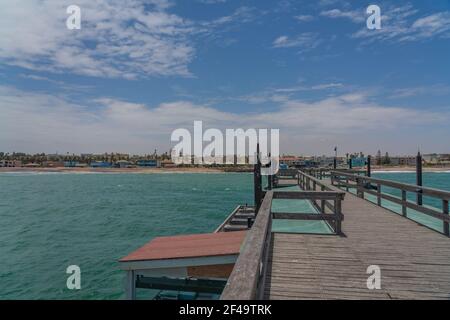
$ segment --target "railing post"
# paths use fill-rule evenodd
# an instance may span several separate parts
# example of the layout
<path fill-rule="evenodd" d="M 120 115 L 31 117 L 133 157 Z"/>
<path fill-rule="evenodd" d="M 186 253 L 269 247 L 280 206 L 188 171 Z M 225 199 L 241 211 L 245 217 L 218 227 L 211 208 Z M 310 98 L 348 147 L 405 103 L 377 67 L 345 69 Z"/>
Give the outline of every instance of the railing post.
<path fill-rule="evenodd" d="M 405 217 L 407 217 L 407 213 L 406 200 L 407 202 L 406 192 L 405 190 L 402 190 L 402 215 Z"/>
<path fill-rule="evenodd" d="M 377 185 L 377 205 L 380 206 L 381 206 L 382 202 L 381 204 L 381 185 L 379 182 Z"/>
<path fill-rule="evenodd" d="M 321 202 L 321 213 L 323 213 L 324 215 L 325 211 L 325 200 L 322 199 Z M 325 191 L 325 186 L 322 185 L 321 187 L 321 191 Z"/>
<path fill-rule="evenodd" d="M 422 180 L 422 157 L 419 151 L 418 154 L 416 158 L 416 184 L 421 187 L 423 185 Z M 423 204 L 422 193 L 422 189 L 419 189 L 417 193 L 417 205 L 421 205 Z"/>
<path fill-rule="evenodd" d="M 442 202 L 443 208 L 443 214 L 447 215 L 448 217 L 449 213 L 449 201 L 444 199 Z M 448 221 L 444 221 L 443 223 L 443 227 L 444 233 L 446 236 L 450 236 L 450 232 L 449 223 Z"/>
<path fill-rule="evenodd" d="M 364 181 L 360 178 L 356 178 L 357 190 L 357 196 L 364 199 L 363 182 Z"/>
<path fill-rule="evenodd" d="M 258 212 L 261 205 L 262 199 L 262 182 L 261 169 L 261 165 L 259 151 L 259 143 L 257 146 L 256 162 L 254 166 L 254 194 L 255 210 L 255 214 L 256 216 Z"/>
<path fill-rule="evenodd" d="M 335 223 L 335 231 L 337 235 L 340 235 L 342 232 L 341 227 L 342 229 L 342 213 L 341 200 L 340 196 L 337 196 L 334 203 L 334 213 L 336 218 Z"/>

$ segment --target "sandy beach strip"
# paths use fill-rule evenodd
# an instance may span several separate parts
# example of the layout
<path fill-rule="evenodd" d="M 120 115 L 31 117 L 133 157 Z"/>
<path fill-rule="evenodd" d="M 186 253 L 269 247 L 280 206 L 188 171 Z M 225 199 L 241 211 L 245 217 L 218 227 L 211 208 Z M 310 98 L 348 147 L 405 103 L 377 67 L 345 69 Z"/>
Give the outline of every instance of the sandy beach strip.
<path fill-rule="evenodd" d="M 88 167 L 80 168 L 72 168 L 58 167 L 54 168 L 38 167 L 0 167 L 0 173 L 5 172 L 25 172 L 70 173 L 144 173 L 148 174 L 157 173 L 213 173 L 236 172 L 250 172 L 253 170 L 249 167 L 245 168 L 222 168 L 200 167 L 184 167 L 162 168 L 92 168 Z M 377 167 L 372 167 L 372 172 L 381 173 L 388 173 L 415 172 L 415 167 L 398 166 L 398 167 L 391 166 L 387 167 L 375 166 Z M 450 172 L 450 167 L 424 167 L 422 172 Z"/>
<path fill-rule="evenodd" d="M 226 168 L 228 169 L 220 168 L 192 167 L 157 168 L 92 168 L 88 167 L 84 168 L 73 168 L 57 167 L 53 168 L 37 167 L 0 167 L 0 173 L 4 172 L 19 173 L 33 172 L 42 173 L 140 173 L 145 174 L 168 173 L 213 173 L 236 172 L 247 172 L 252 169 L 244 170 L 240 168 Z"/>

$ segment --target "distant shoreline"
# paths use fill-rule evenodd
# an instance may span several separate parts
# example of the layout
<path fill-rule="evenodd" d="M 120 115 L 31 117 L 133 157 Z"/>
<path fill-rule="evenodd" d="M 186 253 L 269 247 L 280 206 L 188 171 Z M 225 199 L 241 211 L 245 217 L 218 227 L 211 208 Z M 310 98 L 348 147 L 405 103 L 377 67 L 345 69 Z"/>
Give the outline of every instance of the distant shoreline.
<path fill-rule="evenodd" d="M 188 168 L 184 167 L 180 168 L 67 168 L 63 167 L 51 168 L 45 168 L 39 167 L 35 168 L 17 167 L 0 167 L 0 173 L 5 172 L 18 173 L 29 172 L 52 173 L 143 173 L 147 174 L 158 173 L 213 173 L 236 172 L 241 172 L 237 170 L 235 171 L 225 171 L 224 169 L 212 168 Z"/>
<path fill-rule="evenodd" d="M 208 168 L 202 167 L 198 168 L 190 167 L 160 168 L 80 168 L 67 168 L 63 167 L 51 168 L 45 168 L 39 167 L 35 168 L 19 167 L 0 167 L 0 173 L 5 172 L 15 172 L 19 173 L 24 172 L 60 173 L 142 173 L 146 174 L 159 173 L 231 173 L 248 172 L 252 170 L 241 168 Z M 415 167 L 406 167 L 373 167 L 371 172 L 378 173 L 415 172 Z M 423 172 L 450 172 L 450 167 L 424 167 Z"/>
<path fill-rule="evenodd" d="M 415 172 L 416 168 L 415 167 L 407 166 L 397 166 L 395 167 L 374 167 L 372 168 L 372 172 L 380 172 L 378 173 L 385 172 L 390 173 L 399 172 Z M 450 167 L 423 167 L 423 172 L 450 172 Z"/>

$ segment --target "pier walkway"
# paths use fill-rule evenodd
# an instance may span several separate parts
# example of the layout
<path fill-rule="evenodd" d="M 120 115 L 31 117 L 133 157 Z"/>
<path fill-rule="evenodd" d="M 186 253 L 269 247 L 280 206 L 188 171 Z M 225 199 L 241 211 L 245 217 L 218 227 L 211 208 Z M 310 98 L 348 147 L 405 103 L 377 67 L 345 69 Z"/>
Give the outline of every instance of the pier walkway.
<path fill-rule="evenodd" d="M 345 192 L 345 198 L 340 205 L 343 219 L 339 235 L 285 233 L 271 232 L 270 223 L 275 214 L 271 211 L 271 198 L 277 198 L 278 189 L 266 193 L 254 226 L 248 234 L 234 269 L 222 295 L 221 299 L 403 299 L 450 299 L 450 238 L 444 234 L 437 232 L 349 192 Z M 343 191 L 331 185 L 329 180 L 317 180 L 307 175 L 308 186 L 303 185 L 303 190 L 314 190 L 309 193 L 319 193 L 318 188 L 327 193 Z M 374 273 L 367 268 L 374 265 L 379 266 L 381 273 L 381 289 L 370 290 L 367 286 L 367 279 Z M 327 202 L 322 201 L 322 217 L 325 212 L 339 214 L 335 201 L 334 208 Z M 291 179 L 282 182 L 279 186 L 297 182 Z M 448 211 L 448 194 L 443 199 Z M 403 207 L 410 206 L 405 201 Z M 290 215 L 289 219 L 297 219 Z M 444 216 L 443 223 L 448 220 Z M 321 200 L 310 200 L 316 202 Z"/>
<path fill-rule="evenodd" d="M 306 298 L 357 299 L 424 299 L 435 298 L 450 299 L 450 239 L 445 236 L 351 194 L 346 194 L 342 207 L 345 218 L 342 228 L 343 236 L 288 234 L 274 233 L 272 242 L 265 291 L 265 298 L 270 299 Z M 369 265 L 378 265 L 381 270 L 381 290 L 368 290 L 366 282 L 369 276 L 366 272 Z"/>

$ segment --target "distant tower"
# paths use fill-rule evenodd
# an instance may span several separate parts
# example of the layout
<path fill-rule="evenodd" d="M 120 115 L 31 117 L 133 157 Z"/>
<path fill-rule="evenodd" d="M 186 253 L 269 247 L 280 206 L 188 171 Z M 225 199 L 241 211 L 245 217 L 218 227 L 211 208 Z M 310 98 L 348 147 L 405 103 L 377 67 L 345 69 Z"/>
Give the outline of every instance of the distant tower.
<path fill-rule="evenodd" d="M 382 158 L 381 154 L 381 150 L 378 150 L 376 157 L 376 165 L 381 165 L 382 160 L 380 159 Z"/>
<path fill-rule="evenodd" d="M 383 164 L 390 164 L 390 158 L 388 152 L 386 152 L 385 155 L 383 162 Z"/>

